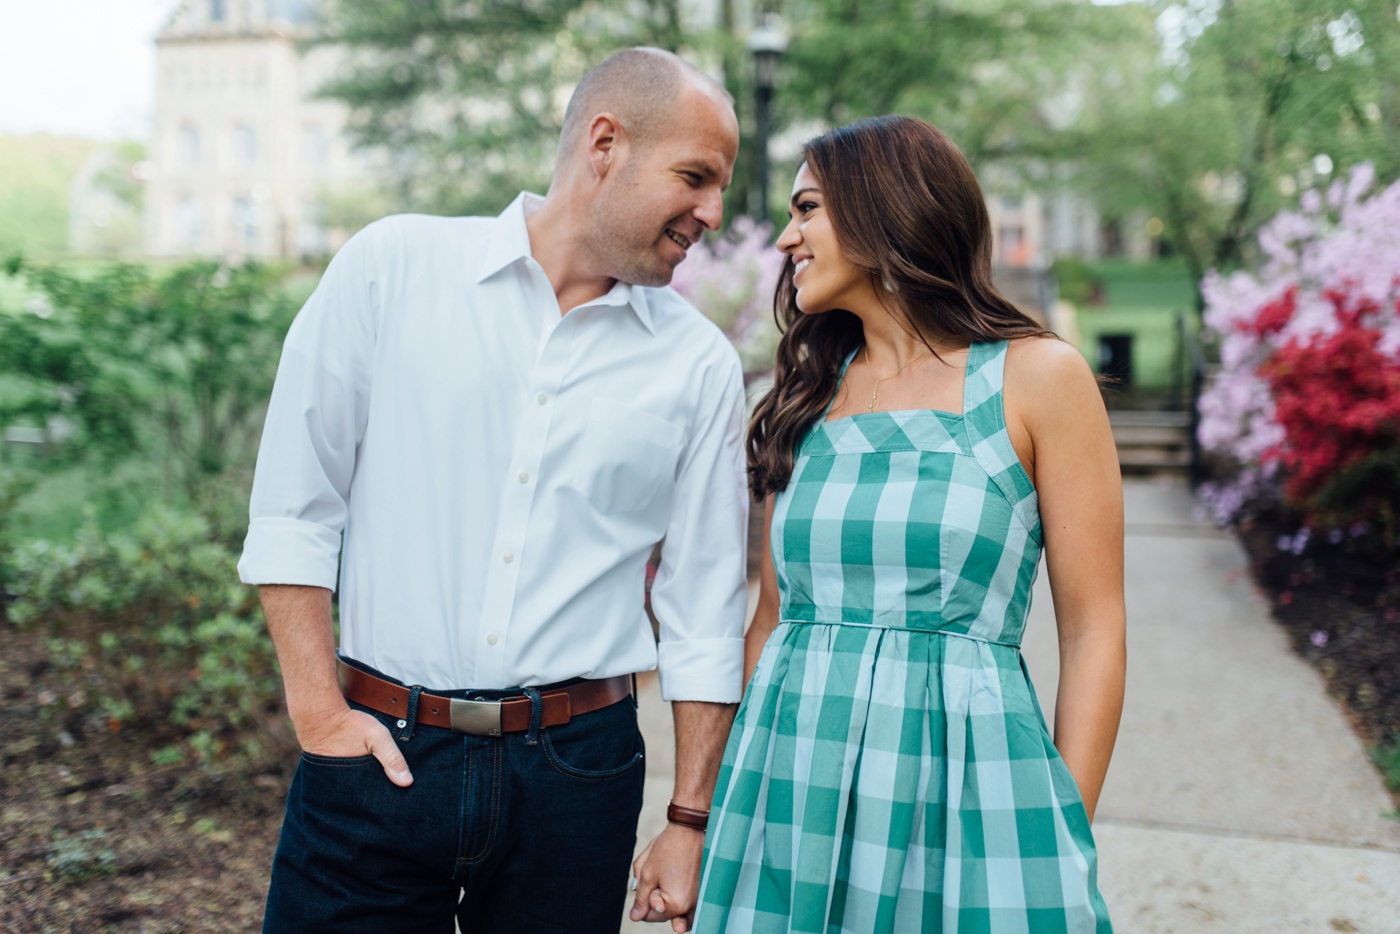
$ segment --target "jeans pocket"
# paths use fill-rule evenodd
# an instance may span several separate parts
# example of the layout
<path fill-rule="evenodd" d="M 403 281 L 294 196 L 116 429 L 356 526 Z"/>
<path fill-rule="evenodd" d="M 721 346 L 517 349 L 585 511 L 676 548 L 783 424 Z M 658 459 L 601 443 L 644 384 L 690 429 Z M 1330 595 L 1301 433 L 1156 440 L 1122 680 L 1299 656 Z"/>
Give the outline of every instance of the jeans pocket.
<path fill-rule="evenodd" d="M 330 767 L 356 767 L 366 765 L 377 761 L 375 756 L 370 754 L 348 757 L 338 757 L 318 755 L 303 751 L 301 755 L 302 762 L 311 765 Z"/>
<path fill-rule="evenodd" d="M 635 707 L 631 703 L 624 701 L 598 711 L 578 717 L 563 725 L 544 729 L 541 733 L 541 747 L 553 770 L 573 778 L 596 781 L 622 777 L 637 768 L 644 760 L 644 741 L 637 726 Z"/>

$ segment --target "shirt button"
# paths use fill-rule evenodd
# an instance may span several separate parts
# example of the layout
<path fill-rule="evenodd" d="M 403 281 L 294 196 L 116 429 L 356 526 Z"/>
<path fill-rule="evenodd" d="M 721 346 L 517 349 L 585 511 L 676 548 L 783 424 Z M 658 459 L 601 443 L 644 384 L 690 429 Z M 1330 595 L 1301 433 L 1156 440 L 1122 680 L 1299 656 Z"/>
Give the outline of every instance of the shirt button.
<path fill-rule="evenodd" d="M 544 393 L 539 393 L 536 398 L 537 403 L 542 406 L 548 403 L 548 396 Z"/>
<path fill-rule="evenodd" d="M 491 633 L 487 635 L 486 640 L 490 645 L 496 645 L 498 641 L 498 637 L 496 633 Z"/>
<path fill-rule="evenodd" d="M 523 484 L 528 482 L 531 476 L 526 472 L 522 471 L 518 476 L 518 481 Z"/>
<path fill-rule="evenodd" d="M 515 556 L 512 551 L 507 551 L 502 554 L 502 559 L 505 563 L 509 563 L 513 562 Z"/>

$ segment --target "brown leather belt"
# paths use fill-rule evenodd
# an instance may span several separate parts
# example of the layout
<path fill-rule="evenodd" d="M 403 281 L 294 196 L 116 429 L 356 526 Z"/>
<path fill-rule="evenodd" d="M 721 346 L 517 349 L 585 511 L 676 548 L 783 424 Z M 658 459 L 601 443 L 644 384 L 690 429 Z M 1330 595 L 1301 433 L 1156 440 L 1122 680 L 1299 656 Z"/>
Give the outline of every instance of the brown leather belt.
<path fill-rule="evenodd" d="M 469 700 L 449 698 L 424 692 L 419 695 L 416 722 L 474 735 L 498 736 L 503 733 L 528 731 L 531 721 L 531 700 L 523 695 L 500 700 Z M 602 679 L 589 680 L 553 689 L 541 694 L 543 727 L 563 725 L 573 717 L 607 707 L 631 696 L 632 680 L 629 674 Z M 346 698 L 390 716 L 404 718 L 409 707 L 410 688 L 380 678 L 338 661 L 339 682 Z"/>

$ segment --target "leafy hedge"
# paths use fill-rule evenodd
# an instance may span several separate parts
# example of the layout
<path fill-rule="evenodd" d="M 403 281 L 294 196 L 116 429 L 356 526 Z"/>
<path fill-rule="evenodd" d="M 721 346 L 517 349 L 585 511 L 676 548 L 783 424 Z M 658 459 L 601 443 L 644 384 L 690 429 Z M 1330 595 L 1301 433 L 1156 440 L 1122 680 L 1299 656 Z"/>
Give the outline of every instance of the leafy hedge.
<path fill-rule="evenodd" d="M 128 532 L 104 535 L 93 527 L 83 529 L 72 543 L 26 542 L 14 550 L 12 585 L 17 596 L 9 611 L 13 622 L 45 631 L 52 660 L 67 687 L 70 705 L 84 707 L 113 731 L 134 727 L 168 737 L 165 759 L 191 754 L 205 765 L 230 753 L 257 758 L 278 751 L 289 735 L 282 720 L 280 681 L 274 650 L 259 610 L 255 591 L 238 583 L 235 553 L 211 537 L 208 522 L 197 516 L 157 508 Z"/>

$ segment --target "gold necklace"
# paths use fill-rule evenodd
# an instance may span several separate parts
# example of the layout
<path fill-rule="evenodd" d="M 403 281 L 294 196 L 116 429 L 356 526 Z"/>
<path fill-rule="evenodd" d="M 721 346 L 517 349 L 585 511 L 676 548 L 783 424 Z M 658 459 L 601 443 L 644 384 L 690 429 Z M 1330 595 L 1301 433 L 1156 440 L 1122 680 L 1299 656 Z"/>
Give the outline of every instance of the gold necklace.
<path fill-rule="evenodd" d="M 880 383 L 896 377 L 924 355 L 926 351 L 922 350 L 888 377 L 876 378 L 869 410 L 871 414 L 877 410 L 878 400 L 878 391 Z M 864 348 L 865 361 L 873 376 L 873 367 L 869 362 L 868 343 Z"/>

